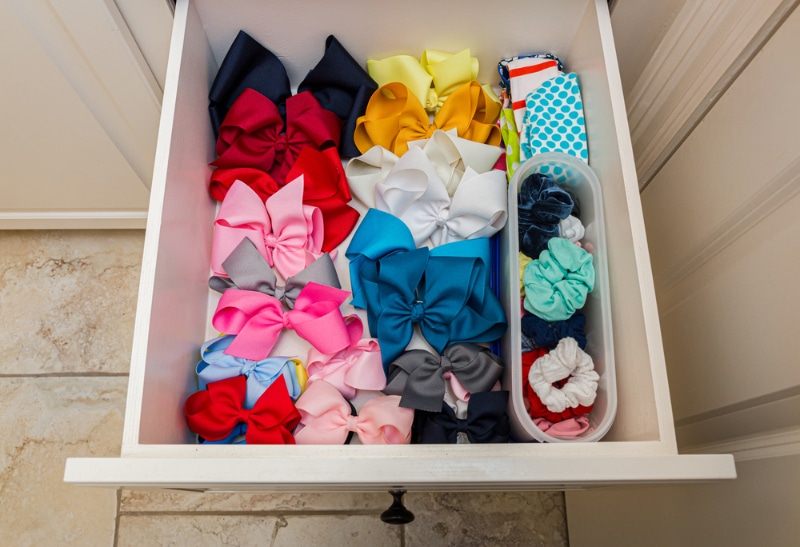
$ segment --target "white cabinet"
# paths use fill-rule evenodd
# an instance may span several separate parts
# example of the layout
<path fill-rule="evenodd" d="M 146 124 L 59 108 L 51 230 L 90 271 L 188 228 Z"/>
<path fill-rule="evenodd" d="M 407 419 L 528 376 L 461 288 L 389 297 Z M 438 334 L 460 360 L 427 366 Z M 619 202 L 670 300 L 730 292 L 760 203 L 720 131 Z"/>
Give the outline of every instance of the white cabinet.
<path fill-rule="evenodd" d="M 66 481 L 90 485 L 238 490 L 376 490 L 399 487 L 433 490 L 495 490 L 574 487 L 614 483 L 677 481 L 731 478 L 735 475 L 732 457 L 724 455 L 678 456 L 657 313 L 639 195 L 607 6 L 603 0 L 521 1 L 504 5 L 514 16 L 505 21 L 487 21 L 484 4 L 476 2 L 430 2 L 410 0 L 400 7 L 361 0 L 331 3 L 319 0 L 300 3 L 197 0 L 178 2 L 168 68 L 142 270 L 122 453 L 120 458 L 67 460 Z M 494 81 L 494 64 L 501 58 L 527 51 L 553 51 L 582 79 L 591 163 L 603 185 L 619 410 L 614 425 L 601 442 L 548 444 L 355 446 L 214 446 L 193 444 L 182 413 L 184 399 L 196 388 L 192 370 L 200 343 L 214 334 L 207 330 L 213 302 L 207 283 L 215 205 L 206 189 L 214 142 L 206 112 L 208 87 L 231 41 L 241 27 L 280 55 L 295 85 L 320 56 L 326 35 L 335 34 L 358 59 L 431 48 L 454 52 L 470 46 L 481 62 L 481 81 Z"/>

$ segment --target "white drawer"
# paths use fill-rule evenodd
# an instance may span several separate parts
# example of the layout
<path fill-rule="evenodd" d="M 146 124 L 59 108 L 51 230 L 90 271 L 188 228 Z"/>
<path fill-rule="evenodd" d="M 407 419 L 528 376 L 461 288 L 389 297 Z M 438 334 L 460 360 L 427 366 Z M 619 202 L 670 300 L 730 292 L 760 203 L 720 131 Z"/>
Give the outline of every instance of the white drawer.
<path fill-rule="evenodd" d="M 577 487 L 597 484 L 722 479 L 736 476 L 731 455 L 677 455 L 661 338 L 634 164 L 606 2 L 602 0 L 514 0 L 504 3 L 502 14 L 483 2 L 410 0 L 392 4 L 366 0 L 283 2 L 257 1 L 179 0 L 176 11 L 147 227 L 122 450 L 120 458 L 75 458 L 67 460 L 65 481 L 88 485 L 222 490 L 379 490 L 395 487 L 425 490 L 498 490 Z M 604 197 L 618 402 L 615 424 L 601 442 L 587 443 L 476 445 L 324 446 L 194 445 L 183 414 L 183 403 L 196 388 L 193 368 L 200 345 L 207 337 L 213 303 L 207 284 L 215 207 L 206 190 L 214 141 L 207 113 L 207 93 L 220 61 L 240 27 L 282 57 L 295 85 L 321 56 L 326 35 L 334 33 L 357 60 L 399 53 L 420 54 L 425 47 L 454 52 L 469 47 L 480 60 L 480 81 L 496 82 L 495 65 L 500 58 L 533 51 L 551 51 L 562 58 L 570 71 L 578 72 L 583 92 L 591 162 L 602 183 Z"/>

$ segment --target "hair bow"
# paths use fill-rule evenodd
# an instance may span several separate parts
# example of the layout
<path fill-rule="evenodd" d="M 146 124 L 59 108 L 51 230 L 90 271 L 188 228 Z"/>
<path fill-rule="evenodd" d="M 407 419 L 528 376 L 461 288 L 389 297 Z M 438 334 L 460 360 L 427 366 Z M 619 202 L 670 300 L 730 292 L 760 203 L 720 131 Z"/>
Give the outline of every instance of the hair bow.
<path fill-rule="evenodd" d="M 252 409 L 246 409 L 243 405 L 246 395 L 246 380 L 244 376 L 237 376 L 208 384 L 206 389 L 192 394 L 187 400 L 184 408 L 189 428 L 206 440 L 213 441 L 225 439 L 240 423 L 247 426 L 245 436 L 248 444 L 295 444 L 292 431 L 300 421 L 300 416 L 288 393 L 285 382 L 274 382 L 256 402 Z"/>
<path fill-rule="evenodd" d="M 271 384 L 281 378 L 285 381 L 289 395 L 293 399 L 297 399 L 305 387 L 307 380 L 306 372 L 299 360 L 287 357 L 271 357 L 260 360 L 251 360 L 235 357 L 224 353 L 233 340 L 234 336 L 223 336 L 205 342 L 201 348 L 201 359 L 196 368 L 198 379 L 199 388 L 203 389 L 210 383 L 236 376 L 244 376 L 247 380 L 244 408 L 251 408 Z"/>
<path fill-rule="evenodd" d="M 245 237 L 222 264 L 223 269 L 229 277 L 213 276 L 208 280 L 210 288 L 219 292 L 224 292 L 229 289 L 237 289 L 261 292 L 282 301 L 289 310 L 293 308 L 296 300 L 303 288 L 311 281 L 319 284 L 336 288 L 341 288 L 336 270 L 329 253 L 323 254 L 299 273 L 286 279 L 285 285 L 278 285 L 277 277 L 251 240 Z"/>
<path fill-rule="evenodd" d="M 243 290 L 230 290 L 223 293 L 212 319 L 213 326 L 225 334 L 238 334 L 228 348 L 224 350 L 226 354 L 247 359 L 258 360 L 266 358 L 284 328 L 293 329 L 299 336 L 324 353 L 334 353 L 349 346 L 353 337 L 353 331 L 363 329 L 361 321 L 356 314 L 343 317 L 339 308 L 350 293 L 346 291 L 310 282 L 301 291 L 292 310 L 284 312 L 281 302 L 270 296 L 259 292 Z"/>
<path fill-rule="evenodd" d="M 529 313 L 524 313 L 521 319 L 521 332 L 526 336 L 530 337 L 535 346 L 547 349 L 555 348 L 561 339 L 568 337 L 575 339 L 581 349 L 585 349 L 587 343 L 585 331 L 586 318 L 582 312 L 575 312 L 568 320 L 549 322 Z"/>
<path fill-rule="evenodd" d="M 354 138 L 356 145 L 362 154 L 375 145 L 383 146 L 399 156 L 406 152 L 409 142 L 430 137 L 436 129 L 456 129 L 458 136 L 471 140 L 496 145 L 500 144 L 500 130 L 495 124 L 501 108 L 483 89 L 477 81 L 471 81 L 455 90 L 434 117 L 432 125 L 425 109 L 403 83 L 395 82 L 382 86 L 372 95 L 364 115 L 358 118 Z"/>
<path fill-rule="evenodd" d="M 374 209 L 369 209 L 353 236 L 345 254 L 350 261 L 351 288 L 353 295 L 352 306 L 359 308 L 367 307 L 362 287 L 361 275 L 362 267 L 366 264 L 396 253 L 401 253 L 413 250 L 416 246 L 413 237 L 408 228 L 401 220 L 388 213 Z M 490 246 L 488 237 L 455 242 L 440 246 L 430 250 L 431 256 L 452 256 L 477 258 L 485 264 L 490 264 Z"/>
<path fill-rule="evenodd" d="M 470 399 L 466 419 L 458 419 L 450 406 L 444 405 L 442 411 L 438 413 L 420 413 L 419 442 L 425 444 L 456 444 L 458 437 L 458 433 L 464 433 L 471 443 L 503 443 L 508 442 L 510 428 L 506 409 L 508 402 L 508 391 L 491 391 L 474 393 Z"/>
<path fill-rule="evenodd" d="M 550 176 L 538 173 L 534 173 L 526 178 L 520 186 L 518 207 L 519 215 L 518 225 L 519 241 L 519 250 L 531 258 L 537 258 L 541 251 L 547 247 L 547 243 L 551 238 L 559 236 L 559 222 L 569 216 L 573 206 L 573 200 L 567 192 L 556 185 Z"/>
<path fill-rule="evenodd" d="M 578 413 L 574 410 L 579 407 L 591 409 L 595 399 L 599 380 L 599 376 L 595 370 L 591 357 L 580 349 L 576 341 L 571 338 L 563 338 L 555 348 L 535 360 L 528 371 L 527 378 L 532 390 L 549 412 L 564 418 L 587 413 L 589 410 Z M 534 415 L 533 400 L 531 399 L 532 406 L 531 411 L 533 417 L 544 417 L 552 421 L 559 421 L 544 413 Z M 571 416 L 560 416 L 567 409 L 571 409 Z"/>
<path fill-rule="evenodd" d="M 414 410 L 399 407 L 399 396 L 379 396 L 367 401 L 356 416 L 351 405 L 346 401 L 335 387 L 324 381 L 318 381 L 309 385 L 308 390 L 297 400 L 297 406 L 301 419 L 295 434 L 296 444 L 343 444 L 348 441 L 351 434 L 355 433 L 362 444 L 406 444 L 410 443 L 411 429 L 414 418 Z"/>
<path fill-rule="evenodd" d="M 285 116 L 285 103 L 291 95 L 291 87 L 286 70 L 279 59 L 245 32 L 240 31 L 223 60 L 209 92 L 209 109 L 215 134 L 236 98 L 247 88 L 252 88 L 268 98 L 277 106 L 281 116 Z M 325 110 L 332 112 L 341 119 L 341 139 L 339 149 L 342 155 L 350 157 L 359 154 L 352 137 L 357 117 L 363 114 L 370 97 L 378 86 L 354 58 L 345 49 L 333 35 L 326 37 L 324 56 L 297 87 L 299 92 L 310 91 Z"/>
<path fill-rule="evenodd" d="M 388 380 L 384 392 L 388 394 L 402 395 L 400 406 L 438 413 L 442 409 L 445 392 L 445 377 L 452 375 L 470 393 L 489 391 L 502 374 L 504 366 L 500 358 L 490 352 L 487 348 L 471 343 L 461 343 L 448 346 L 441 355 L 434 355 L 427 351 L 414 349 L 405 352 L 390 363 L 388 369 Z"/>
<path fill-rule="evenodd" d="M 383 369 L 380 348 L 376 339 L 366 338 L 357 341 L 349 347 L 333 354 L 324 354 L 313 348 L 309 350 L 307 361 L 307 369 L 309 376 L 309 384 L 323 380 L 334 386 L 348 400 L 355 398 L 357 390 L 383 390 L 386 385 L 386 377 Z"/>
<path fill-rule="evenodd" d="M 411 339 L 416 322 L 422 335 L 439 354 L 449 343 L 466 342 L 487 342 L 499 338 L 505 331 L 507 324 L 504 312 L 499 302 L 488 286 L 486 266 L 480 259 L 463 257 L 431 256 L 428 249 L 422 248 L 399 254 L 390 255 L 376 262 L 365 262 L 361 271 L 361 279 L 367 303 L 366 307 L 370 333 L 378 338 L 385 367 L 402 353 Z"/>
<path fill-rule="evenodd" d="M 324 235 L 322 243 L 322 251 L 329 252 L 341 243 L 352 230 L 359 218 L 359 212 L 348 205 L 352 197 L 341 161 L 335 148 L 327 148 L 320 151 L 310 147 L 304 147 L 300 152 L 296 161 L 286 176 L 286 181 L 293 181 L 298 178 L 303 179 L 303 203 L 320 209 L 324 226 Z M 261 200 L 265 201 L 281 189 L 283 185 L 278 183 L 267 173 L 250 167 L 236 167 L 227 169 L 219 168 L 212 172 L 209 192 L 214 199 L 222 202 L 230 188 L 238 179 L 254 190 Z"/>
<path fill-rule="evenodd" d="M 494 170 L 481 175 L 468 168 L 455 194 L 451 198 L 431 163 L 421 148 L 412 148 L 402 156 L 384 181 L 376 185 L 375 207 L 399 218 L 407 225 L 414 238 L 415 246 L 420 246 L 429 241 L 432 248 L 455 241 L 492 236 L 504 226 L 507 218 L 507 187 L 504 172 Z"/>
<path fill-rule="evenodd" d="M 548 243 L 548 248 L 541 252 L 538 259 L 533 260 L 526 266 L 523 276 L 525 288 L 524 309 L 547 321 L 557 321 L 567 319 L 584 306 L 588 293 L 594 289 L 595 275 L 592 255 L 582 248 L 563 238 L 551 238 Z"/>
<path fill-rule="evenodd" d="M 434 111 L 441 107 L 454 90 L 478 77 L 479 63 L 477 58 L 470 56 L 470 50 L 466 49 L 454 54 L 433 50 L 425 50 L 420 60 L 408 55 L 397 55 L 378 60 L 367 60 L 367 70 L 372 78 L 380 85 L 396 82 L 405 84 L 427 111 Z M 490 97 L 494 97 L 494 93 L 489 86 L 484 86 Z"/>
<path fill-rule="evenodd" d="M 295 275 L 322 255 L 323 224 L 319 208 L 303 205 L 303 181 L 297 178 L 282 188 L 264 204 L 252 190 L 243 183 L 235 182 L 220 207 L 215 221 L 212 251 L 212 270 L 215 275 L 224 275 L 223 262 L 244 238 L 249 238 L 270 266 L 274 266 L 284 278 Z"/>

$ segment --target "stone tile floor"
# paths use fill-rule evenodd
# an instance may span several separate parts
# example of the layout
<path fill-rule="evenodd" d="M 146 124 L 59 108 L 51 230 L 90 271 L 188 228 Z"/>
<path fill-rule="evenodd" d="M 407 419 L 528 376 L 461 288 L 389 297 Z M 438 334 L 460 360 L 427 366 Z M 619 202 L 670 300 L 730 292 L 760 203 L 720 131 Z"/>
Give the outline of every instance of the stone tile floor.
<path fill-rule="evenodd" d="M 0 545 L 120 545 L 367 545 L 372 546 L 567 545 L 565 502 L 562 492 L 500 493 L 409 493 L 405 504 L 416 513 L 416 521 L 406 526 L 387 526 L 377 518 L 391 500 L 387 494 L 200 493 L 169 491 L 131 491 L 77 487 L 62 482 L 64 465 L 67 456 L 118 456 L 122 434 L 128 367 L 144 232 L 140 231 L 0 231 L 0 419 L 3 433 L 0 437 Z"/>

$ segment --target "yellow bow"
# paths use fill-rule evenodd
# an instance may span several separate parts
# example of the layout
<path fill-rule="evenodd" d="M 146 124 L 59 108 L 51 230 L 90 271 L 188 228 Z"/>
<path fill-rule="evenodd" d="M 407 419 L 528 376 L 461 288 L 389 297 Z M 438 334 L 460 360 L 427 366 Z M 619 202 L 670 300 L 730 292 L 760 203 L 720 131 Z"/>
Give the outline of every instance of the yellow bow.
<path fill-rule="evenodd" d="M 427 111 L 434 111 L 441 107 L 452 92 L 468 82 L 476 79 L 478 74 L 478 59 L 470 56 L 470 50 L 466 49 L 458 53 L 452 54 L 435 50 L 425 50 L 420 60 L 408 55 L 397 55 L 378 60 L 367 60 L 367 69 L 371 77 L 381 86 L 395 82 L 400 82 L 406 85 Z M 500 102 L 489 85 L 483 88 L 494 101 Z"/>
<path fill-rule="evenodd" d="M 407 142 L 428 138 L 438 129 L 444 130 L 455 129 L 459 137 L 477 142 L 500 146 L 501 135 L 496 123 L 501 107 L 489 97 L 477 81 L 471 81 L 455 90 L 435 116 L 432 125 L 427 113 L 420 103 L 404 84 L 397 82 L 387 84 L 379 88 L 371 97 L 364 115 L 358 118 L 354 135 L 355 144 L 363 154 L 374 145 L 381 146 L 400 156 L 408 150 Z"/>

